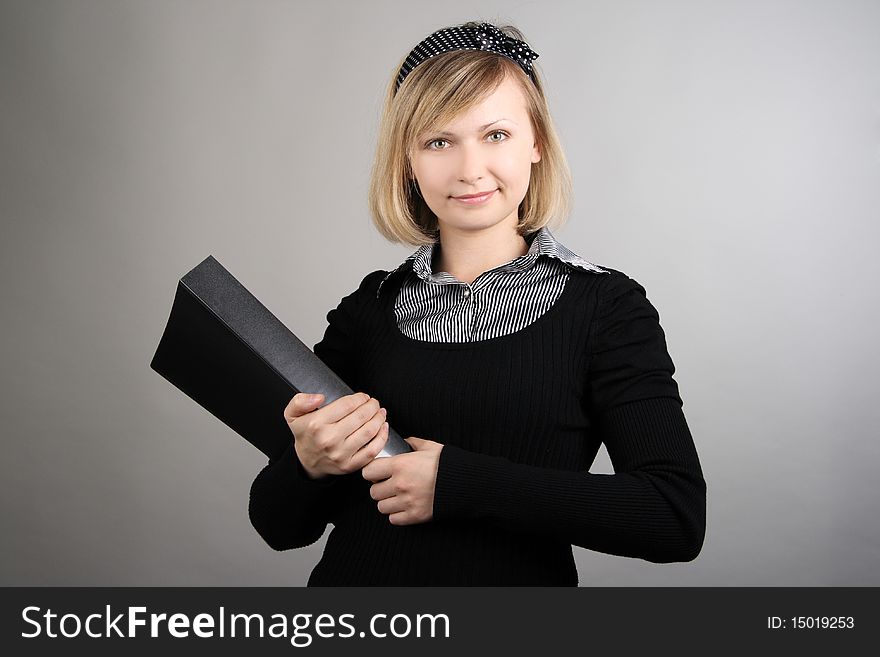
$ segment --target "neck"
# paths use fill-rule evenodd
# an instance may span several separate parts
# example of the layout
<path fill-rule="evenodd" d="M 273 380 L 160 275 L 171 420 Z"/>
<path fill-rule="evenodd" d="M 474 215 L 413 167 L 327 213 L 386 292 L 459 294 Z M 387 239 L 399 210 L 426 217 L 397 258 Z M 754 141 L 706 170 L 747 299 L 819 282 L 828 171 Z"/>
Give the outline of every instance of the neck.
<path fill-rule="evenodd" d="M 488 230 L 470 233 L 441 230 L 440 241 L 435 248 L 432 269 L 434 273 L 447 272 L 462 282 L 470 284 L 483 273 L 527 253 L 529 248 L 527 241 L 508 226 L 500 225 Z"/>

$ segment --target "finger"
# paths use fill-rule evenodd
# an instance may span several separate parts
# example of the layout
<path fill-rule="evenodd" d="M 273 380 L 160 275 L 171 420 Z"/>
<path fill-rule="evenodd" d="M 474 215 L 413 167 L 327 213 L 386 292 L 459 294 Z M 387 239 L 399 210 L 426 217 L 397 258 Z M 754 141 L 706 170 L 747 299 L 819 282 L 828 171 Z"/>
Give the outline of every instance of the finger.
<path fill-rule="evenodd" d="M 350 395 L 346 395 L 339 398 L 318 410 L 321 415 L 321 421 L 326 424 L 336 423 L 371 402 L 371 397 L 365 393 L 355 393 Z M 378 401 L 374 403 L 378 408 Z M 348 432 L 344 435 L 348 436 Z"/>
<path fill-rule="evenodd" d="M 381 421 L 369 427 L 370 421 L 375 419 L 381 408 L 378 400 L 369 397 L 366 402 L 349 406 L 350 410 L 346 415 L 339 417 L 334 423 L 336 433 L 347 438 L 360 431 L 361 435 L 355 436 L 356 440 L 350 447 L 352 452 L 367 443 L 377 432 L 381 425 Z"/>
<path fill-rule="evenodd" d="M 300 416 L 313 410 L 324 401 L 324 395 L 317 393 L 306 393 L 300 392 L 293 396 L 285 408 L 284 413 L 284 417 L 288 422 Z"/>
<path fill-rule="evenodd" d="M 353 468 L 360 469 L 364 467 L 375 459 L 384 447 L 387 442 L 389 434 L 389 429 L 387 421 L 382 426 L 373 439 L 353 454 L 351 461 Z"/>
<path fill-rule="evenodd" d="M 362 468 L 362 476 L 366 479 L 376 482 L 389 478 L 392 474 L 392 461 L 395 457 L 392 456 L 375 459 Z"/>
<path fill-rule="evenodd" d="M 377 408 L 374 414 L 359 426 L 354 428 L 350 433 L 346 434 L 344 442 L 345 449 L 354 453 L 366 446 L 380 433 L 386 420 L 386 413 L 384 408 Z M 337 423 L 342 433 L 348 430 L 346 427 L 356 425 L 359 420 L 352 420 L 348 418 Z M 375 405 L 371 405 L 371 408 L 378 406 L 377 400 Z"/>
<path fill-rule="evenodd" d="M 395 496 L 394 485 L 390 480 L 383 480 L 383 481 L 375 483 L 370 487 L 369 492 L 372 499 L 378 501 L 386 499 Z"/>
<path fill-rule="evenodd" d="M 387 515 L 404 512 L 408 510 L 407 506 L 397 497 L 392 497 L 381 500 L 377 503 L 377 509 L 382 513 Z"/>
<path fill-rule="evenodd" d="M 389 522 L 393 525 L 399 525 L 397 526 L 412 524 L 416 523 L 412 523 L 407 512 L 396 512 L 398 513 L 393 513 L 388 516 Z"/>

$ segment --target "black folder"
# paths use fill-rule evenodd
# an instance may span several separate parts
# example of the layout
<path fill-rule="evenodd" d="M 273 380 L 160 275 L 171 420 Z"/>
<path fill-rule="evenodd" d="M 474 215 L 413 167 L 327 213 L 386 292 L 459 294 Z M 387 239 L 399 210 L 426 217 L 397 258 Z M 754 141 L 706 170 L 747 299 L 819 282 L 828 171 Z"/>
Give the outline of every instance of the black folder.
<path fill-rule="evenodd" d="M 293 440 L 293 435 L 283 416 L 283 410 L 297 392 L 324 394 L 324 405 L 354 392 L 252 294 L 211 255 L 179 279 L 168 322 L 149 366 L 271 459 L 277 458 Z M 390 427 L 389 435 L 380 457 L 413 451 L 411 447 Z"/>

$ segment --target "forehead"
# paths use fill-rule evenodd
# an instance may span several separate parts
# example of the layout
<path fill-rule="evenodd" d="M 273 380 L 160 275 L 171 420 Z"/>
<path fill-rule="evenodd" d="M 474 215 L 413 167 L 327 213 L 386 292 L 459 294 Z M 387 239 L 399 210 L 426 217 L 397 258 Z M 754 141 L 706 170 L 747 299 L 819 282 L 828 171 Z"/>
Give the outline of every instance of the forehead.
<path fill-rule="evenodd" d="M 495 90 L 480 101 L 455 117 L 447 123 L 435 127 L 439 129 L 451 128 L 464 130 L 471 129 L 505 117 L 521 125 L 526 122 L 529 116 L 527 102 L 520 85 L 508 76 Z"/>

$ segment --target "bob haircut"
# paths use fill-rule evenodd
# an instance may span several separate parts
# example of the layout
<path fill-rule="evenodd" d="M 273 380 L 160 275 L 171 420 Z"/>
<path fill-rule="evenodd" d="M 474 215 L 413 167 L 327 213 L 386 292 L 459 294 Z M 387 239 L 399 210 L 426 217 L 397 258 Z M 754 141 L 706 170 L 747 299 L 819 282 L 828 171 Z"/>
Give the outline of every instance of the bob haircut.
<path fill-rule="evenodd" d="M 540 78 L 533 63 L 532 69 L 534 81 L 514 62 L 500 54 L 477 50 L 456 50 L 431 57 L 414 68 L 396 90 L 397 74 L 405 59 L 395 69 L 386 96 L 380 122 L 377 148 L 370 178 L 369 204 L 372 221 L 382 236 L 391 242 L 420 246 L 439 240 L 439 221 L 420 195 L 411 166 L 410 153 L 417 137 L 426 132 L 441 128 L 494 92 L 507 77 L 514 77 L 522 90 L 541 157 L 540 161 L 532 164 L 529 186 L 518 211 L 517 233 L 524 237 L 546 226 L 557 228 L 564 224 L 570 211 L 571 173 L 552 121 Z M 512 37 L 525 42 L 522 32 L 511 26 L 503 26 L 498 29 Z"/>

